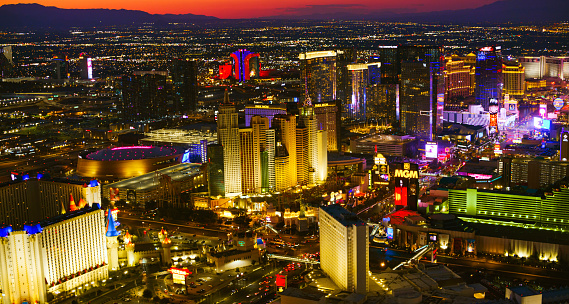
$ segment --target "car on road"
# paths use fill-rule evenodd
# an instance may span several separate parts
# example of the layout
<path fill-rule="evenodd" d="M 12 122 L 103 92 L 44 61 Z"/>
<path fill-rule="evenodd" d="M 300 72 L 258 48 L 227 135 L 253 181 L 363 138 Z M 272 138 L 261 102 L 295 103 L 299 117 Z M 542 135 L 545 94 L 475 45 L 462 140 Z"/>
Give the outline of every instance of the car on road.
<path fill-rule="evenodd" d="M 203 288 L 199 290 L 198 293 L 202 293 L 205 292 L 205 288 L 204 290 Z"/>

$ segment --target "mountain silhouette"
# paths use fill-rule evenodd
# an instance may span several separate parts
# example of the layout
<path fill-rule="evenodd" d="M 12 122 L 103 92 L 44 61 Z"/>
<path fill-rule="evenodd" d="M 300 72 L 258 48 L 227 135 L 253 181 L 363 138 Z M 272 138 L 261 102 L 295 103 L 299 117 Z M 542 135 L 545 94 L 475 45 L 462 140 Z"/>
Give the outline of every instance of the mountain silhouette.
<path fill-rule="evenodd" d="M 384 10 L 374 11 L 367 11 L 360 6 L 355 6 L 355 10 L 351 9 L 350 5 L 345 5 L 345 9 L 341 9 L 331 12 L 314 11 L 311 7 L 293 9 L 294 13 L 265 17 L 256 19 L 305 20 L 363 20 L 393 22 L 411 22 L 453 24 L 508 23 L 543 23 L 568 21 L 569 0 L 503 0 L 472 9 L 450 10 L 416 13 L 393 12 Z M 230 21 L 210 16 L 187 14 L 151 14 L 140 10 L 90 9 L 65 9 L 37 4 L 7 4 L 0 6 L 0 28 L 9 29 L 29 28 L 34 29 L 67 29 L 73 27 L 128 26 L 136 26 L 148 23 L 164 26 L 173 23 L 197 23 Z"/>
<path fill-rule="evenodd" d="M 338 11 L 327 13 L 318 12 L 318 13 L 307 12 L 307 14 L 302 14 L 302 8 L 296 9 L 294 14 L 285 14 L 267 17 L 261 19 L 289 19 L 328 20 L 332 19 L 345 20 L 367 20 L 391 22 L 409 22 L 442 23 L 446 24 L 451 23 L 459 24 L 478 23 L 531 23 L 560 22 L 569 20 L 569 0 L 502 0 L 473 9 L 450 10 L 416 13 L 399 13 L 379 10 L 362 13 L 360 8 L 357 13 L 348 9 L 342 11 Z"/>
<path fill-rule="evenodd" d="M 50 28 L 61 29 L 73 27 L 119 26 L 138 25 L 145 23 L 153 23 L 159 25 L 166 25 L 170 23 L 197 23 L 217 20 L 217 17 L 189 14 L 181 14 L 177 15 L 171 14 L 159 15 L 136 10 L 94 9 L 63 9 L 55 7 L 50 7 L 37 4 L 9 4 L 0 6 L 0 28 L 10 29 L 13 28 L 35 28 L 46 29 Z"/>

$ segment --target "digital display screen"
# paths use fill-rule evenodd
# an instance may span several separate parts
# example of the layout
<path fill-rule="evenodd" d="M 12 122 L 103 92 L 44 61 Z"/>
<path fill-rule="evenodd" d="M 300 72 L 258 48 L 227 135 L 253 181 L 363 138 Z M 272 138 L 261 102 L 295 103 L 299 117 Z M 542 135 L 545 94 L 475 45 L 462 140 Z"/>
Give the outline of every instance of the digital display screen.
<path fill-rule="evenodd" d="M 540 117 L 534 117 L 533 122 L 535 130 L 536 129 L 542 129 L 543 123 L 543 119 Z"/>
<path fill-rule="evenodd" d="M 548 120 L 544 119 L 542 125 L 542 129 L 550 130 L 549 129 L 551 128 L 551 120 Z"/>
<path fill-rule="evenodd" d="M 87 77 L 88 79 L 92 79 L 93 78 L 92 73 L 92 60 L 91 58 L 87 58 Z"/>
<path fill-rule="evenodd" d="M 425 154 L 426 158 L 437 158 L 438 156 L 438 147 L 437 143 L 429 142 L 427 142 L 425 148 Z"/>
<path fill-rule="evenodd" d="M 545 129 L 546 130 L 550 130 L 551 126 L 551 120 L 544 119 L 540 117 L 534 117 L 534 128 L 537 130 Z"/>

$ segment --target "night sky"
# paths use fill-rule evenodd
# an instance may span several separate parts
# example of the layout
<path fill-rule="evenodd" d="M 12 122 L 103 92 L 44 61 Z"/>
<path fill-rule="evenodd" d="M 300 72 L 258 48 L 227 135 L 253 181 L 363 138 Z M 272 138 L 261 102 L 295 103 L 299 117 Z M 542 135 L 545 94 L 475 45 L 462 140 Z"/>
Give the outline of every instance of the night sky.
<path fill-rule="evenodd" d="M 119 9 L 140 10 L 157 14 L 183 14 L 187 13 L 212 16 L 223 18 L 250 18 L 283 15 L 307 15 L 315 13 L 329 13 L 346 11 L 354 13 L 368 13 L 376 11 L 381 12 L 391 12 L 404 13 L 462 9 L 479 7 L 497 1 L 495 0 L 405 0 L 358 0 L 354 1 L 340 0 L 313 0 L 309 1 L 301 0 L 272 1 L 268 0 L 161 0 L 109 0 L 87 1 L 65 0 L 37 0 L 31 1 L 42 5 L 63 8 L 98 8 Z M 21 3 L 21 0 L 2 0 L 1 4 L 12 4 Z"/>

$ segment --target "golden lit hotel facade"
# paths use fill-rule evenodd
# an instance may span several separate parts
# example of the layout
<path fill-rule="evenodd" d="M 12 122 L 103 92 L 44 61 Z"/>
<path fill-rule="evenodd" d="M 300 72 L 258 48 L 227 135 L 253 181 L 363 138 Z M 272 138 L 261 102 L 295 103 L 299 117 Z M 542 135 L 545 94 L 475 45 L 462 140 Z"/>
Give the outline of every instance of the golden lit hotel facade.
<path fill-rule="evenodd" d="M 0 228 L 0 285 L 3 293 L 2 304 L 19 303 L 47 303 L 49 298 L 64 292 L 77 292 L 87 287 L 91 287 L 108 278 L 108 261 L 105 234 L 105 218 L 104 211 L 100 210 L 98 204 L 91 207 L 86 206 L 82 209 L 51 218 L 38 224 L 24 226 L 23 231 L 12 231 L 11 226 Z"/>
<path fill-rule="evenodd" d="M 369 290 L 368 276 L 369 272 L 369 228 L 366 223 L 357 218 L 357 215 L 348 211 L 339 205 L 334 204 L 327 206 L 321 207 L 318 214 L 320 229 L 320 262 L 321 268 L 332 280 L 340 289 L 361 294 L 366 294 Z"/>

